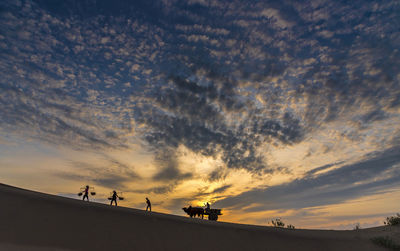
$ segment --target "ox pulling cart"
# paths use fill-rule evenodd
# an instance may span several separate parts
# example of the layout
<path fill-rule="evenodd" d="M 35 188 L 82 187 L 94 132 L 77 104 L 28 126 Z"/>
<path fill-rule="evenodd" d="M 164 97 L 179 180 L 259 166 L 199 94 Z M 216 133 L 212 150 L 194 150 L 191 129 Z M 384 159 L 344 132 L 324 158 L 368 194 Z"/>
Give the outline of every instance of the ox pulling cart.
<path fill-rule="evenodd" d="M 196 214 L 199 218 L 201 216 L 202 220 L 204 218 L 204 214 L 208 216 L 208 220 L 217 221 L 219 215 L 222 215 L 221 210 L 222 209 L 212 209 L 208 208 L 204 209 L 201 207 L 193 207 L 189 206 L 189 207 L 185 208 L 187 207 L 182 208 L 191 218 L 194 217 L 196 217 Z"/>

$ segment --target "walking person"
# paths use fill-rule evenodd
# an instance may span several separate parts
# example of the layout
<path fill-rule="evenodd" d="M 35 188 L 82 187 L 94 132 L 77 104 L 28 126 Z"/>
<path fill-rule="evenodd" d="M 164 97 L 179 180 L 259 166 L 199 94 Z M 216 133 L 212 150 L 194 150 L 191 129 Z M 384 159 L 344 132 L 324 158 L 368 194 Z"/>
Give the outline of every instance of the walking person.
<path fill-rule="evenodd" d="M 151 213 L 151 204 L 150 200 L 146 197 L 146 202 L 147 204 L 146 211 L 148 211 L 148 208 Z"/>
<path fill-rule="evenodd" d="M 117 206 L 117 198 L 119 198 L 119 196 L 118 196 L 116 191 L 114 190 L 112 195 L 110 205 L 114 204 L 112 203 L 115 202 L 115 206 Z"/>
<path fill-rule="evenodd" d="M 87 201 L 89 201 L 88 195 L 89 193 L 89 187 L 87 184 L 84 191 L 84 195 L 82 200 L 84 201 L 86 197 Z"/>

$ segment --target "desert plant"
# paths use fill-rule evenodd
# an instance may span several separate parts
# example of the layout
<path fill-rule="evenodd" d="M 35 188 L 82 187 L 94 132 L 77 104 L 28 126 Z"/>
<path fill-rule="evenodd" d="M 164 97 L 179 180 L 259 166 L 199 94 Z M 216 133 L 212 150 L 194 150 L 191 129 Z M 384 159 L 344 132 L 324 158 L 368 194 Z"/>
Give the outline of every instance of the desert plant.
<path fill-rule="evenodd" d="M 394 226 L 395 225 L 400 225 L 400 214 L 398 213 L 394 216 L 387 217 L 385 222 L 383 223 L 386 225 Z"/>
<path fill-rule="evenodd" d="M 271 224 L 275 227 L 279 227 L 283 228 L 285 227 L 285 223 L 279 218 L 278 218 L 274 220 L 271 220 Z M 288 224 L 286 227 L 289 229 L 295 229 L 295 226 L 291 224 Z"/>
<path fill-rule="evenodd" d="M 400 245 L 397 245 L 390 237 L 386 236 L 387 237 L 376 237 L 371 239 L 373 243 L 375 243 L 376 244 L 392 250 L 400 250 Z"/>
<path fill-rule="evenodd" d="M 274 220 L 271 220 L 271 224 L 275 227 L 284 227 L 285 225 L 285 223 L 279 218 L 278 218 Z"/>

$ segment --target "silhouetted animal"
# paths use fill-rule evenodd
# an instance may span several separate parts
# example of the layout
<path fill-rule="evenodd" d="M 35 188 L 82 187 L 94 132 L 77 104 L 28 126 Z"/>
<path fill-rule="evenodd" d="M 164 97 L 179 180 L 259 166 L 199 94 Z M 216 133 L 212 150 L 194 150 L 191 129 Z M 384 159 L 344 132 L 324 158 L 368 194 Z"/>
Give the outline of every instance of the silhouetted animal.
<path fill-rule="evenodd" d="M 204 217 L 204 209 L 200 207 L 193 207 L 189 206 L 188 208 L 184 207 L 185 208 L 182 208 L 192 219 L 193 215 L 195 218 L 196 214 L 199 218 L 201 216 L 202 220 Z"/>

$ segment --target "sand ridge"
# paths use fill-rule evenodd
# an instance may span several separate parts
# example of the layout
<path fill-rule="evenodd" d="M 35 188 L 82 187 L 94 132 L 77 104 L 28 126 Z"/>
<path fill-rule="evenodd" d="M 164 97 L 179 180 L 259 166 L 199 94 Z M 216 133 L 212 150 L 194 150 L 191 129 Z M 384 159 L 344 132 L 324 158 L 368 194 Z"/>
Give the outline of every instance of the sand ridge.
<path fill-rule="evenodd" d="M 388 236 L 400 243 L 400 227 L 391 227 L 387 226 L 353 231 L 287 229 L 219 222 L 204 220 L 121 207 L 114 207 L 104 204 L 89 202 L 36 192 L 0 184 L 0 196 L 2 203 L 0 210 L 0 250 L 204 250 L 342 250 L 387 250 L 372 243 L 371 238 L 379 236 Z"/>

